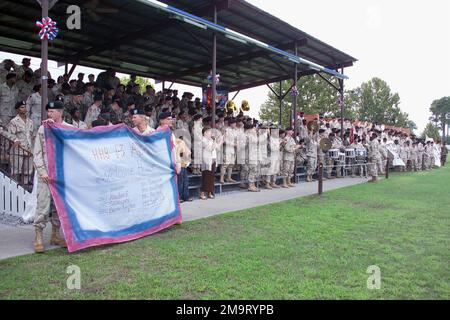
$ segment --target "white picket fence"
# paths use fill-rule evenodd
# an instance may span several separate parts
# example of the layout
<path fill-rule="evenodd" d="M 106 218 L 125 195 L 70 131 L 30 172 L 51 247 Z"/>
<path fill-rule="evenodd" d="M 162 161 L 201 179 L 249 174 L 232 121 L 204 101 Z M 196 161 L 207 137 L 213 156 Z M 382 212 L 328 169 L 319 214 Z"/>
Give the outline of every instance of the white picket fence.
<path fill-rule="evenodd" d="M 25 211 L 26 204 L 25 200 L 28 198 L 29 192 L 20 186 L 13 180 L 6 176 L 0 171 L 0 212 L 17 216 L 22 217 Z"/>

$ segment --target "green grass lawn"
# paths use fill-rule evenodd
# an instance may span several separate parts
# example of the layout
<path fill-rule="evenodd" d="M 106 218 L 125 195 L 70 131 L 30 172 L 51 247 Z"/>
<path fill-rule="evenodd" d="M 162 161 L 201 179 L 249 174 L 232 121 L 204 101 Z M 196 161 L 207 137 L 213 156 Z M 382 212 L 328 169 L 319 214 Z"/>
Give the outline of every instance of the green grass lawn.
<path fill-rule="evenodd" d="M 255 208 L 184 224 L 146 238 L 124 244 L 95 248 L 72 254 L 62 249 L 0 261 L 0 298 L 5 299 L 450 299 L 449 247 L 450 243 L 450 167 L 429 172 L 393 174 L 389 180 L 383 180 L 376 184 L 365 184 L 326 193 L 321 197 L 313 196 Z M 74 264 L 81 268 L 81 290 L 69 291 L 66 286 L 66 268 Z M 381 270 L 381 290 L 367 290 L 367 267 L 377 265 Z"/>

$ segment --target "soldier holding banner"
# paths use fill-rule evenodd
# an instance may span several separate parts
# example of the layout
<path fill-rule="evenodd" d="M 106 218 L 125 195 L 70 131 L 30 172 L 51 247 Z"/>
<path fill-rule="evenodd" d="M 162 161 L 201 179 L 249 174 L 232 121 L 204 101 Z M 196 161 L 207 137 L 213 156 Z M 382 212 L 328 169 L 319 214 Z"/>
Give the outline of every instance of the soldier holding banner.
<path fill-rule="evenodd" d="M 35 218 L 33 224 L 35 228 L 35 239 L 34 244 L 35 252 L 40 253 L 44 252 L 43 237 L 43 230 L 48 222 L 50 213 L 52 214 L 51 218 L 52 230 L 50 244 L 65 247 L 67 246 L 65 240 L 60 235 L 60 223 L 57 211 L 49 189 L 50 178 L 48 175 L 48 163 L 45 144 L 44 127 L 42 124 L 38 130 L 34 148 L 34 165 L 38 175 L 37 198 L 37 205 Z M 51 102 L 46 106 L 48 113 L 49 122 L 70 125 L 64 122 L 62 116 L 63 116 L 64 104 L 59 101 Z"/>

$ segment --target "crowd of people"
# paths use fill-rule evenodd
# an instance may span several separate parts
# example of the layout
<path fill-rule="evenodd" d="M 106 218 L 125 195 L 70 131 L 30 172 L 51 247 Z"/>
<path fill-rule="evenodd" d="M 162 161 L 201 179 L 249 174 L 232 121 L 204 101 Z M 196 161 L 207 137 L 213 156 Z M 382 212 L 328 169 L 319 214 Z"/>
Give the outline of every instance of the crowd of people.
<path fill-rule="evenodd" d="M 234 102 L 218 109 L 214 120 L 212 108 L 202 105 L 201 99 L 186 91 L 180 98 L 176 90 L 167 89 L 157 93 L 150 84 L 143 93 L 136 81 L 136 75 L 131 75 L 127 85 L 121 84 L 112 68 L 95 76 L 91 74 L 85 82 L 83 73 L 79 73 L 76 80 L 70 80 L 69 75 L 59 76 L 55 82 L 48 73 L 48 103 L 45 107 L 49 120 L 85 130 L 100 126 L 126 125 L 139 134 L 146 135 L 158 130 L 171 128 L 175 159 L 180 202 L 192 201 L 189 190 L 189 176 L 201 175 L 200 199 L 205 200 L 215 198 L 216 183 L 235 184 L 251 192 L 259 192 L 261 184 L 267 190 L 294 187 L 298 166 L 306 167 L 307 182 L 312 182 L 320 163 L 324 166 L 324 179 L 343 178 L 347 173 L 352 176 L 369 174 L 374 182 L 388 167 L 396 167 L 401 171 L 432 170 L 439 159 L 445 165 L 447 150 L 444 145 L 441 150 L 439 141 L 417 139 L 413 134 L 376 123 L 363 122 L 350 119 L 327 119 L 321 114 L 313 116 L 300 113 L 296 122 L 282 129 L 277 125 L 257 120 L 245 115 L 246 107 L 236 111 Z M 28 150 L 29 154 L 22 157 L 11 174 L 31 177 L 33 166 L 39 177 L 37 194 L 38 200 L 34 225 L 36 229 L 35 252 L 43 252 L 42 232 L 53 211 L 51 219 L 52 227 L 51 244 L 67 246 L 59 232 L 60 224 L 52 200 L 48 186 L 49 179 L 46 155 L 41 99 L 41 70 L 32 71 L 29 58 L 24 58 L 20 66 L 8 59 L 0 63 L 0 116 L 1 134 L 12 142 L 9 152 L 13 155 L 16 148 Z M 436 158 L 437 151 L 441 152 L 441 159 Z"/>
<path fill-rule="evenodd" d="M 214 198 L 216 178 L 216 171 L 220 174 L 218 180 L 221 184 L 234 183 L 252 192 L 259 192 L 258 183 L 267 189 L 292 187 L 297 166 L 305 166 L 307 173 L 307 181 L 312 182 L 319 163 L 324 164 L 324 179 L 341 178 L 347 173 L 352 176 L 370 174 L 375 182 L 379 173 L 383 174 L 388 161 L 395 167 L 393 150 L 405 164 L 398 166 L 399 170 L 428 170 L 434 167 L 434 141 L 423 141 L 413 135 L 400 130 L 388 129 L 382 124 L 357 121 L 350 119 L 328 119 L 319 114 L 309 121 L 303 113 L 298 114 L 297 129 L 292 126 L 280 131 L 279 126 L 247 117 L 242 110 L 227 108 L 217 111 L 215 122 L 215 132 L 207 129 L 213 129 L 212 109 L 202 105 L 201 99 L 186 91 L 180 98 L 177 90 L 166 89 L 157 93 L 151 85 L 146 86 L 144 93 L 136 82 L 136 75 L 131 75 L 127 84 L 122 84 L 113 69 L 109 69 L 96 76 L 90 74 L 86 82 L 83 73 L 79 73 L 76 79 L 70 80 L 68 75 L 59 76 L 55 82 L 48 73 L 48 101 L 61 103 L 63 107 L 63 121 L 80 129 L 88 129 L 98 126 L 108 126 L 122 123 L 142 134 L 150 134 L 161 126 L 170 126 L 175 133 L 180 201 L 192 201 L 189 192 L 189 174 L 202 175 L 201 199 Z M 5 129 L 3 134 L 22 147 L 31 151 L 41 122 L 41 104 L 40 69 L 33 71 L 30 67 L 30 58 L 24 58 L 20 66 L 7 59 L 0 64 L 0 120 Z M 329 140 L 330 145 L 326 150 L 320 141 Z M 233 173 L 240 176 L 239 182 L 233 178 Z M 314 130 L 307 125 L 315 121 Z M 442 151 L 443 162 L 446 154 L 445 147 Z M 281 175 L 282 185 L 276 184 Z"/>

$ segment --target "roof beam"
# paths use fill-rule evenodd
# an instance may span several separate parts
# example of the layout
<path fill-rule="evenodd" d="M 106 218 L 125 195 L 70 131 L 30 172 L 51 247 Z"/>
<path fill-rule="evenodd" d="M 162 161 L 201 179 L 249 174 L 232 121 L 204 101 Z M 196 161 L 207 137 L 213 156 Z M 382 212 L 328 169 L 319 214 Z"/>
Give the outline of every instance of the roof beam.
<path fill-rule="evenodd" d="M 265 50 L 256 50 L 258 51 L 249 52 L 245 54 L 230 58 L 217 61 L 219 68 L 237 63 L 242 61 L 256 59 L 256 58 L 265 57 L 271 54 L 271 53 Z M 208 71 L 211 66 L 209 63 L 201 66 L 184 71 L 177 74 L 171 75 L 172 76 L 180 77 L 197 74 L 198 73 Z M 281 50 L 284 50 L 294 45 L 292 41 L 291 43 L 281 45 L 276 47 Z M 303 45 L 307 43 L 306 39 L 302 39 L 298 41 L 299 45 Z"/>
<path fill-rule="evenodd" d="M 240 11 L 235 10 L 231 10 L 233 13 L 242 18 L 252 22 L 256 24 L 261 27 L 267 28 L 267 26 L 266 26 L 255 19 L 242 15 Z M 308 47 L 330 58 L 333 62 L 333 64 L 335 63 L 336 59 L 335 57 L 320 49 L 312 47 Z M 273 28 L 272 32 L 274 32 L 283 37 L 288 37 L 287 35 Z M 317 58 L 315 58 L 316 62 L 322 64 L 322 65 L 326 65 L 329 64 L 323 61 L 317 61 Z M 305 54 L 300 51 L 299 50 L 299 54 L 306 57 L 306 54 Z M 311 59 L 311 57 L 308 58 Z"/>
<path fill-rule="evenodd" d="M 126 44 L 136 39 L 140 38 L 144 38 L 156 33 L 160 32 L 168 28 L 173 27 L 173 21 L 170 19 L 166 19 L 165 21 L 161 21 L 157 24 L 148 25 L 142 28 L 141 30 L 124 34 L 110 41 L 108 41 L 100 45 L 87 50 L 81 52 L 76 55 L 75 58 L 77 60 L 94 55 L 107 49 L 111 47 L 115 43 L 119 40 L 122 44 Z M 209 12 L 211 7 L 207 7 L 201 9 L 191 14 L 195 14 L 193 15 L 203 16 Z M 222 8 L 224 9 L 229 7 L 223 6 Z M 228 0 L 221 2 L 228 3 Z"/>
<path fill-rule="evenodd" d="M 292 75 L 287 75 L 281 77 L 273 78 L 252 83 L 237 86 L 230 88 L 230 92 L 238 91 L 239 90 L 243 90 L 259 86 L 273 83 L 292 79 Z M 310 75 L 317 73 L 317 71 L 313 70 L 306 70 L 298 73 L 298 77 Z"/>

